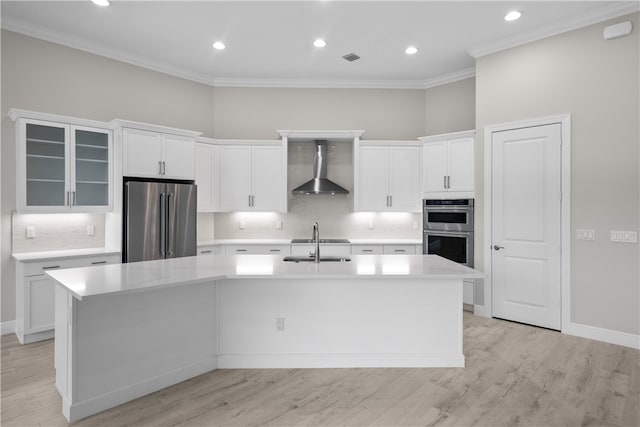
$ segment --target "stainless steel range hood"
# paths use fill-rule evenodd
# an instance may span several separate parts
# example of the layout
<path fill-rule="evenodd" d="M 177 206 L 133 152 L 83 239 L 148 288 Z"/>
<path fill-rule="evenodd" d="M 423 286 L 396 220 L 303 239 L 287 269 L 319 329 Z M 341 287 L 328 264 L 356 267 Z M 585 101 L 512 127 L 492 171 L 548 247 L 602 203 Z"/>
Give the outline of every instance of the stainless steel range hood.
<path fill-rule="evenodd" d="M 337 184 L 327 178 L 327 140 L 315 140 L 316 147 L 314 162 L 314 174 L 312 179 L 292 190 L 292 194 L 328 194 L 332 195 L 339 194 L 349 194 L 348 190 Z"/>

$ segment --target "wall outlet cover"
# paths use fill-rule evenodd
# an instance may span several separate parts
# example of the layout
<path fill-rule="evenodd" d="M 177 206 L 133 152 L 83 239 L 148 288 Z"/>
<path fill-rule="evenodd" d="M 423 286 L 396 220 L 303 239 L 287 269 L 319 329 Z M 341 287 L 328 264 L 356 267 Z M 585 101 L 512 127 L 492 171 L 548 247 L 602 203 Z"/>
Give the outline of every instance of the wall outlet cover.
<path fill-rule="evenodd" d="M 36 231 L 35 226 L 27 226 L 26 229 L 26 238 L 30 239 L 36 237 Z"/>
<path fill-rule="evenodd" d="M 86 231 L 88 236 L 94 236 L 95 234 L 95 226 L 93 225 L 87 225 L 87 227 Z"/>

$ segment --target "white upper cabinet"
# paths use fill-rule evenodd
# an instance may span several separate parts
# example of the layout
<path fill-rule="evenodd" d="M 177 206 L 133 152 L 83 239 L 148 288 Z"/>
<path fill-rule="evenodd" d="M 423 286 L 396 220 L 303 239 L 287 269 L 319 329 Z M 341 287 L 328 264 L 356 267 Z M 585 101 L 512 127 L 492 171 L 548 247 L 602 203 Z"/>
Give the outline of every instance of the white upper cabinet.
<path fill-rule="evenodd" d="M 424 144 L 423 152 L 424 160 L 423 182 L 422 187 L 424 197 L 473 197 L 474 187 L 474 160 L 475 130 L 455 133 L 419 138 Z"/>
<path fill-rule="evenodd" d="M 199 141 L 209 140 L 206 138 L 198 138 L 195 149 L 196 150 L 195 173 L 195 183 L 197 186 L 197 212 L 215 212 L 219 210 L 220 201 L 219 198 L 219 178 L 220 174 L 219 151 L 220 147 L 209 143 L 204 143 Z"/>
<path fill-rule="evenodd" d="M 421 174 L 421 147 L 419 143 L 404 141 L 375 141 L 361 142 L 357 153 L 355 193 L 355 211 L 368 211 L 381 212 L 385 211 L 404 212 L 421 212 L 421 194 L 420 190 Z"/>
<path fill-rule="evenodd" d="M 226 144 L 220 146 L 220 212 L 244 211 L 286 212 L 286 153 L 281 142 L 277 140 L 276 145 L 262 144 Z"/>
<path fill-rule="evenodd" d="M 171 179 L 193 180 L 195 176 L 195 136 L 187 135 L 179 135 L 143 129 L 123 127 L 122 131 L 123 139 L 123 176 Z"/>
<path fill-rule="evenodd" d="M 17 165 L 17 209 L 21 212 L 105 212 L 113 209 L 113 143 L 112 132 L 105 123 L 17 110 L 11 110 L 9 116 L 16 121 Z M 51 120 L 39 120 L 40 116 Z"/>

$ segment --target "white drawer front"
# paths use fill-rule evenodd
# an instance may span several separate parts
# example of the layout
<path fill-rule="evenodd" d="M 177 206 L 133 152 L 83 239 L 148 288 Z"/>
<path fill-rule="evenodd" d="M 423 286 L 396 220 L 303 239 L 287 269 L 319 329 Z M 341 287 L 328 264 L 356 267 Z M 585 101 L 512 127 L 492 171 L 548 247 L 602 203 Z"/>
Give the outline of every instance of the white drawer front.
<path fill-rule="evenodd" d="M 42 275 L 46 270 L 51 270 L 80 267 L 85 267 L 94 265 L 98 265 L 120 263 L 120 254 L 114 254 L 112 255 L 107 255 L 87 257 L 70 258 L 45 261 L 29 262 L 24 262 L 24 275 L 27 276 Z"/>
<path fill-rule="evenodd" d="M 221 247 L 219 246 L 204 246 L 199 248 L 198 249 L 198 255 L 217 255 L 221 254 Z"/>
<path fill-rule="evenodd" d="M 225 248 L 225 254 L 228 255 L 255 254 L 290 255 L 290 249 L 289 245 L 247 245 L 243 246 L 237 245 L 230 245 Z"/>
<path fill-rule="evenodd" d="M 414 245 L 384 245 L 384 254 L 416 254 L 416 246 Z"/>
<path fill-rule="evenodd" d="M 354 254 L 383 254 L 383 246 L 381 245 L 353 245 L 351 249 L 351 253 Z"/>

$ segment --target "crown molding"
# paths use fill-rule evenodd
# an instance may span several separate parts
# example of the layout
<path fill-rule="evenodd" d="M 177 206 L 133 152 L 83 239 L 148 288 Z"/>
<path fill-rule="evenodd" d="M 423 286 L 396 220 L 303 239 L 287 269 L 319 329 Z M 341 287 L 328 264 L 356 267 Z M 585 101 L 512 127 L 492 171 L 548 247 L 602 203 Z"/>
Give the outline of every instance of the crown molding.
<path fill-rule="evenodd" d="M 636 12 L 640 11 L 640 2 L 634 1 L 620 4 L 619 2 L 592 12 L 558 24 L 538 29 L 538 30 L 513 38 L 472 48 L 467 51 L 473 58 L 477 58 L 546 38 L 574 30 L 594 24 Z"/>
<path fill-rule="evenodd" d="M 171 64 L 157 61 L 141 56 L 134 55 L 115 49 L 108 48 L 103 45 L 76 38 L 60 32 L 44 28 L 25 21 L 9 17 L 2 17 L 1 28 L 21 34 L 115 60 L 132 65 L 211 86 L 216 87 L 298 88 L 399 89 L 426 89 L 475 76 L 475 67 L 426 80 L 334 80 L 312 79 L 251 79 L 215 77 L 182 69 Z"/>

